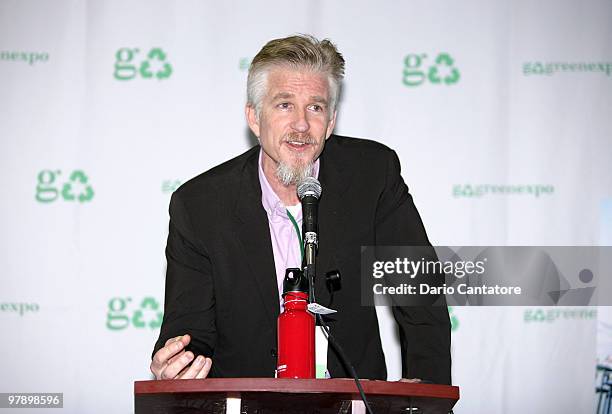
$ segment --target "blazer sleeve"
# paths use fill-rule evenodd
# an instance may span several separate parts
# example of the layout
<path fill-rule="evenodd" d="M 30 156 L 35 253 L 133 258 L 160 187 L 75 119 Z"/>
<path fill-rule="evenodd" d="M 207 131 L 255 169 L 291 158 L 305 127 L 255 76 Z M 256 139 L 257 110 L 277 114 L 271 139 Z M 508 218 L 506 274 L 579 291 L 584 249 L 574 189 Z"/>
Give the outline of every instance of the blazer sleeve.
<path fill-rule="evenodd" d="M 451 384 L 450 321 L 447 306 L 429 306 L 425 307 L 409 306 L 392 306 L 392 312 L 398 325 L 401 345 L 402 365 L 402 378 L 418 378 L 436 383 Z M 379 200 L 376 213 L 376 245 L 398 246 L 402 245 L 423 246 L 430 245 L 421 219 L 401 175 L 399 159 L 394 151 L 389 150 L 388 155 L 385 186 Z"/>
<path fill-rule="evenodd" d="M 162 347 L 168 339 L 179 335 L 190 334 L 192 339 L 188 347 L 195 355 L 213 356 L 216 339 L 215 314 L 215 299 L 211 260 L 202 241 L 195 237 L 193 228 L 186 208 L 179 191 L 172 194 L 169 211 L 170 215 L 169 231 L 166 250 L 167 265 L 165 293 L 164 316 L 159 338 L 154 348 L 153 354 Z"/>

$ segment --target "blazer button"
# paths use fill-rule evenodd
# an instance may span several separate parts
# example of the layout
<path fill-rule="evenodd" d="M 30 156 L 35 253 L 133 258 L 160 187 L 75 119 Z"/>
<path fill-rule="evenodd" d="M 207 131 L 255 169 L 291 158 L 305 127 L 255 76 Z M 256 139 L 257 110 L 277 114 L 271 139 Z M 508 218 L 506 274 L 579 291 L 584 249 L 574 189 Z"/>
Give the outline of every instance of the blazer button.
<path fill-rule="evenodd" d="M 276 358 L 277 356 L 277 349 L 273 348 L 270 351 L 271 356 Z"/>

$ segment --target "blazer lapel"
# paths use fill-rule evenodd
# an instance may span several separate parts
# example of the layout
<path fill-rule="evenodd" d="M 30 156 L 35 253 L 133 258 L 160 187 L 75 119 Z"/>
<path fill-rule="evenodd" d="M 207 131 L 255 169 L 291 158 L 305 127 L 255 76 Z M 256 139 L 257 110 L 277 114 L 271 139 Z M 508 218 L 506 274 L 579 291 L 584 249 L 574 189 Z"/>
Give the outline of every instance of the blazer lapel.
<path fill-rule="evenodd" d="M 332 136 L 328 142 L 320 158 L 319 180 L 322 187 L 322 193 L 319 204 L 319 246 L 317 260 L 317 279 L 315 283 L 317 295 L 317 301 L 324 305 L 322 298 L 328 299 L 329 295 L 326 290 L 324 276 L 327 271 L 336 270 L 337 264 L 335 258 L 337 247 L 338 237 L 344 230 L 346 224 L 342 212 L 343 194 L 346 190 L 351 177 L 345 177 L 338 165 L 335 164 L 333 155 L 335 143 L 330 141 L 335 138 Z"/>
<path fill-rule="evenodd" d="M 248 159 L 242 172 L 241 182 L 235 212 L 237 223 L 237 234 L 245 252 L 245 257 L 255 280 L 270 323 L 276 330 L 276 319 L 279 313 L 279 298 L 270 232 L 267 215 L 262 205 L 261 196 L 261 189 L 258 177 L 258 157 L 259 151 L 254 151 L 252 156 Z"/>

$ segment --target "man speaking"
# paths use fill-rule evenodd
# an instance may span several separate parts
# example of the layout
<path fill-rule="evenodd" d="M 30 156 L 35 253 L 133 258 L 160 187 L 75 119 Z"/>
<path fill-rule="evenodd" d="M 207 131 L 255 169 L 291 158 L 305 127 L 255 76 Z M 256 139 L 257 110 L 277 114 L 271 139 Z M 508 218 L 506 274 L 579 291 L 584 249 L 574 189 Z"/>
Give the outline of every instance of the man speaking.
<path fill-rule="evenodd" d="M 400 175 L 400 163 L 394 151 L 377 142 L 333 135 L 341 83 L 344 73 L 344 59 L 331 42 L 302 35 L 269 41 L 251 62 L 247 84 L 246 120 L 260 143 L 243 154 L 188 181 L 173 194 L 170 204 L 170 224 L 166 251 L 167 266 L 164 318 L 150 368 L 157 379 L 221 377 L 274 377 L 276 365 L 277 321 L 285 269 L 301 267 L 299 228 L 303 217 L 295 186 L 305 177 L 316 176 L 324 189 L 319 204 L 319 246 L 315 287 L 318 303 L 327 304 L 330 297 L 325 285 L 325 272 L 338 268 L 342 276 L 342 288 L 334 294 L 333 307 L 338 311 L 328 322 L 332 333 L 342 346 L 360 378 L 386 379 L 386 369 L 375 308 L 361 306 L 360 245 L 429 245 L 424 227 L 407 188 Z M 402 355 L 402 376 L 450 385 L 450 323 L 446 307 L 396 307 L 392 310 L 398 326 Z M 327 369 L 331 377 L 351 377 L 331 346 L 327 356 Z"/>

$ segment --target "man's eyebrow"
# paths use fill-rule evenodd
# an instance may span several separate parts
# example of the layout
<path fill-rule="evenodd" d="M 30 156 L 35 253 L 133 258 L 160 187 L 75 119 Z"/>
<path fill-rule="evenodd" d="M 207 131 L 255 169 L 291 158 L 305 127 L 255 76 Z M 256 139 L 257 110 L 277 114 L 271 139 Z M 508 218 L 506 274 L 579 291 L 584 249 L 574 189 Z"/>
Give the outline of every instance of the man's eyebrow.
<path fill-rule="evenodd" d="M 273 96 L 272 101 L 274 101 L 284 99 L 289 99 L 294 97 L 295 96 L 293 93 L 287 92 L 280 92 Z M 313 102 L 321 103 L 327 105 L 328 103 L 327 99 L 323 97 L 318 95 L 315 95 L 310 98 Z"/>
<path fill-rule="evenodd" d="M 328 103 L 327 99 L 321 96 L 317 96 L 312 96 L 311 99 L 315 102 L 319 103 L 326 104 Z"/>
<path fill-rule="evenodd" d="M 271 99 L 274 101 L 280 99 L 288 99 L 294 97 L 294 94 L 287 92 L 279 92 Z"/>

